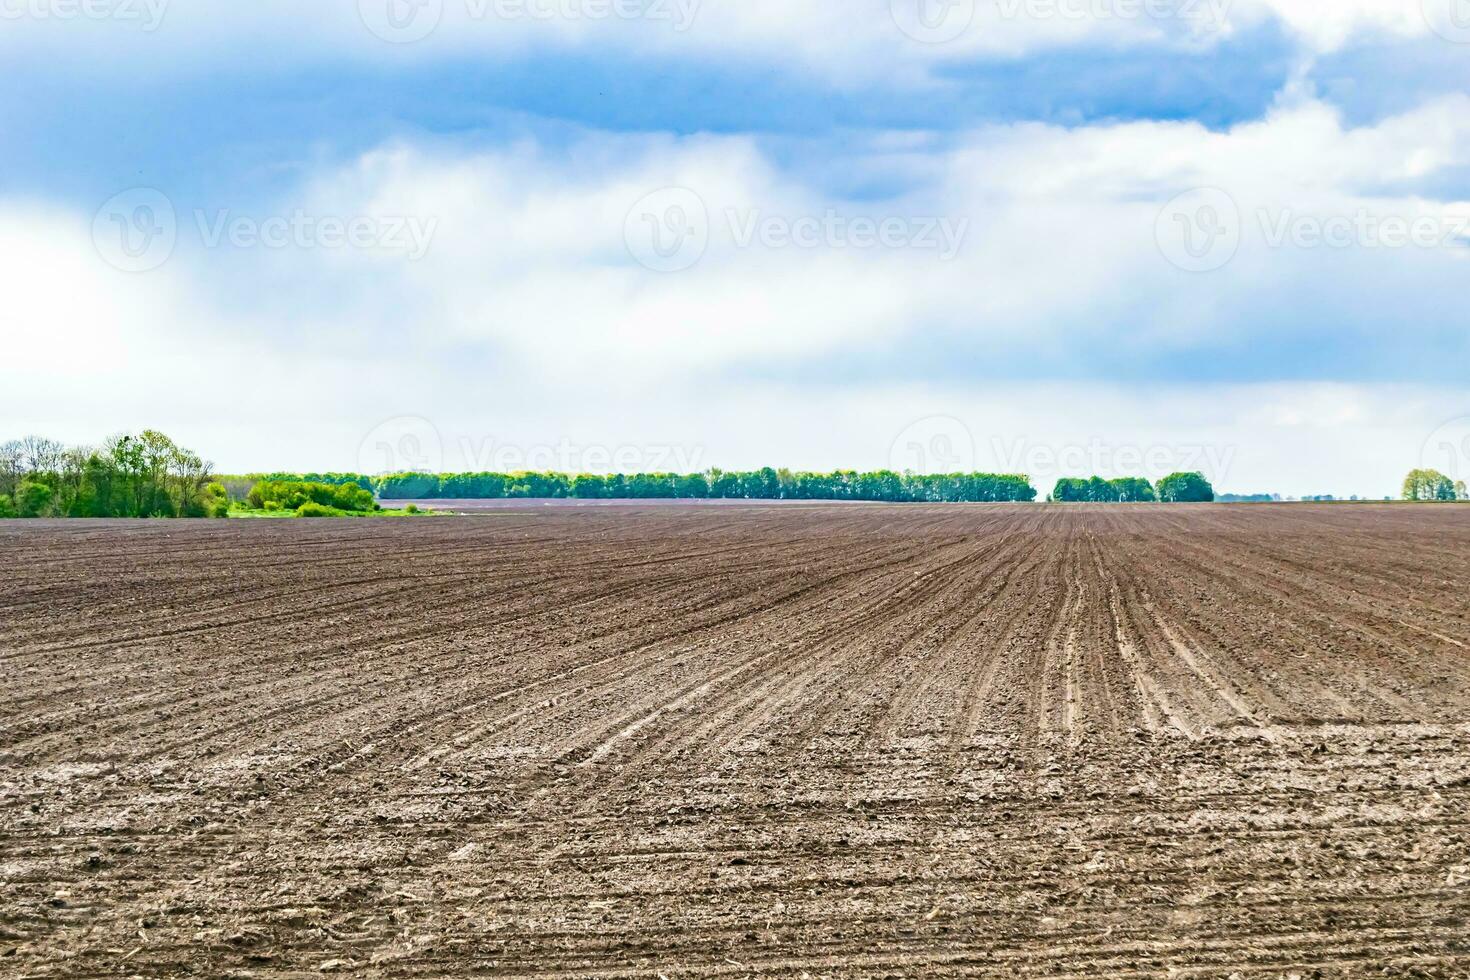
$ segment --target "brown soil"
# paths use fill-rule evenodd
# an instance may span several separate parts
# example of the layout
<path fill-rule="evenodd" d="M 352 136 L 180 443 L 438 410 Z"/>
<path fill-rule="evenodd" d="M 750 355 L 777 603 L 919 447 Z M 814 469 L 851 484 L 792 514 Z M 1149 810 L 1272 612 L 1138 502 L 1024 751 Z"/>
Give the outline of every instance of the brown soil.
<path fill-rule="evenodd" d="M 347 973 L 369 976 L 1099 976 L 1470 976 L 1470 507 L 1304 506 L 1223 507 L 864 506 L 578 509 L 422 520 L 0 523 L 0 973 L 8 976 Z"/>

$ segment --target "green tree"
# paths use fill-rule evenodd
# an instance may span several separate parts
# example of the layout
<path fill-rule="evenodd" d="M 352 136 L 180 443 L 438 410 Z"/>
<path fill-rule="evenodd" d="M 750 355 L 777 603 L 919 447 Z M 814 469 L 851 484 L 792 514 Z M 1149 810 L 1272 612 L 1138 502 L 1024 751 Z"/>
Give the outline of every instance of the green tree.
<path fill-rule="evenodd" d="M 571 493 L 573 497 L 583 499 L 595 499 L 605 497 L 607 490 L 606 479 L 600 475 L 582 474 L 575 477 L 572 482 Z"/>
<path fill-rule="evenodd" d="M 1455 500 L 1457 496 L 1455 485 L 1451 479 L 1438 471 L 1430 469 L 1414 469 L 1405 478 L 1402 491 L 1403 499 L 1413 501 L 1448 501 Z"/>
<path fill-rule="evenodd" d="M 1154 488 L 1146 479 L 1138 478 L 1120 478 L 1110 481 L 1116 493 L 1116 499 L 1122 502 L 1150 502 L 1156 499 Z"/>
<path fill-rule="evenodd" d="M 52 487 L 38 479 L 27 478 L 20 481 L 15 498 L 15 505 L 20 517 L 29 518 L 51 516 L 55 492 Z"/>
<path fill-rule="evenodd" d="M 1057 502 L 1079 502 L 1087 500 L 1087 481 L 1076 478 L 1058 478 L 1051 495 L 1053 500 Z"/>
<path fill-rule="evenodd" d="M 1160 479 L 1155 487 L 1158 500 L 1169 503 L 1190 502 L 1210 502 L 1214 500 L 1214 492 L 1212 486 L 1200 472 L 1178 472 Z"/>

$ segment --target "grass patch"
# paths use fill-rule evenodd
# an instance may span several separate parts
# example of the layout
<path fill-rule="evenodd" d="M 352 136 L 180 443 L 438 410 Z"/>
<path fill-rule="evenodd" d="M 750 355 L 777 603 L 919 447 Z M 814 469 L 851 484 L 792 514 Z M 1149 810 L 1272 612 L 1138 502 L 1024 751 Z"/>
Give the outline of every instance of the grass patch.
<path fill-rule="evenodd" d="M 423 511 L 411 505 L 407 508 L 357 512 L 342 510 L 308 502 L 296 510 L 280 508 L 252 508 L 243 504 L 232 505 L 227 516 L 233 519 L 284 519 L 307 518 L 401 518 L 434 516 L 432 512 Z"/>

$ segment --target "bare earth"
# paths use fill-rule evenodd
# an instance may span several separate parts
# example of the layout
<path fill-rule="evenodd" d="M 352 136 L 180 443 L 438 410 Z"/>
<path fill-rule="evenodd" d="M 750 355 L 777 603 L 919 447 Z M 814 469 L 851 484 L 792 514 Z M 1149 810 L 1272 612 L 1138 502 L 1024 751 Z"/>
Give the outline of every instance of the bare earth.
<path fill-rule="evenodd" d="M 1045 507 L 1001 505 L 560 509 L 421 520 L 0 523 L 0 975 L 266 975 L 330 971 L 379 976 L 1460 976 L 1470 972 L 1470 508 L 1450 506 Z"/>

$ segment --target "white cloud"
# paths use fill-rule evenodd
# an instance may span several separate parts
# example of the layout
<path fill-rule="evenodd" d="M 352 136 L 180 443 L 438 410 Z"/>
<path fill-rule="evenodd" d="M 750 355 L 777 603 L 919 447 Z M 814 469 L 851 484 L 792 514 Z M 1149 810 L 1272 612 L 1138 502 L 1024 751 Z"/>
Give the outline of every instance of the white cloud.
<path fill-rule="evenodd" d="M 889 200 L 843 200 L 779 167 L 747 138 L 587 135 L 555 150 L 528 141 L 488 153 L 398 144 L 316 176 L 273 206 L 282 214 L 435 220 L 429 252 L 418 262 L 387 249 L 208 250 L 183 214 L 177 253 L 160 270 L 131 276 L 107 267 L 90 240 L 91 216 L 0 201 L 0 267 L 7 272 L 12 336 L 0 375 L 7 424 L 79 440 L 117 428 L 160 425 L 229 466 L 353 467 L 365 432 L 393 414 L 433 418 L 456 447 L 462 437 L 530 446 L 565 439 L 605 446 L 656 443 L 703 447 L 703 464 L 885 465 L 893 436 L 924 414 L 955 414 L 979 431 L 1072 446 L 1098 435 L 1113 443 L 1235 445 L 1232 489 L 1379 493 L 1383 452 L 1393 472 L 1466 393 L 1386 384 L 1230 382 L 1179 389 L 1147 381 L 906 386 L 915 349 L 978 357 L 1126 356 L 1129 350 L 1188 352 L 1245 338 L 1269 345 L 1292 319 L 1354 303 L 1456 308 L 1464 250 L 1268 247 L 1257 213 L 1470 216 L 1467 206 L 1383 189 L 1449 168 L 1470 149 L 1470 99 L 1453 96 L 1368 128 L 1352 129 L 1323 104 L 1301 100 L 1223 134 L 1181 123 L 990 127 L 912 160 L 913 189 Z M 928 249 L 739 244 L 740 224 L 757 215 L 785 228 L 828 216 L 969 220 L 961 252 L 947 262 Z M 1155 240 L 1160 205 L 1184 189 L 1207 184 L 1230 191 L 1246 227 L 1238 257 L 1216 273 L 1188 274 L 1171 265 Z M 639 266 L 625 241 L 630 208 L 666 186 L 694 189 L 711 223 L 708 247 L 687 270 L 660 273 Z M 829 361 L 868 353 L 892 359 L 832 387 L 750 381 L 749 366 L 806 377 Z M 896 134 L 870 151 L 895 167 L 914 140 Z M 1262 293 L 1289 303 L 1273 326 L 1255 322 Z M 952 373 L 989 377 L 985 364 L 966 363 Z M 1417 323 L 1395 326 L 1411 347 Z M 1010 363 L 994 374 L 1024 373 L 1030 364 Z"/>
<path fill-rule="evenodd" d="M 1242 14 L 1250 15 L 1254 8 L 1263 9 L 1280 20 L 1287 28 L 1320 53 L 1336 50 L 1357 36 L 1373 36 L 1395 38 L 1424 37 L 1431 31 L 1424 9 L 1440 0 L 1306 0 L 1247 0 L 1240 5 Z"/>

